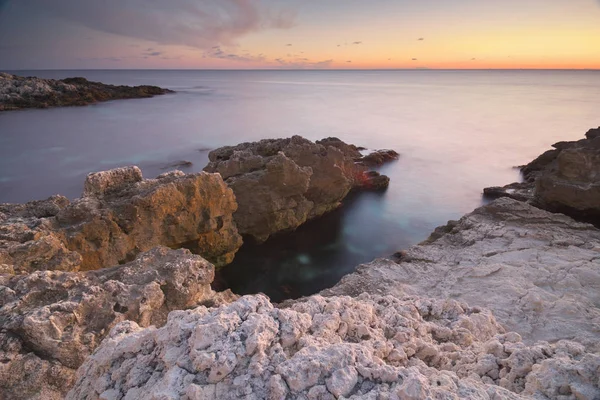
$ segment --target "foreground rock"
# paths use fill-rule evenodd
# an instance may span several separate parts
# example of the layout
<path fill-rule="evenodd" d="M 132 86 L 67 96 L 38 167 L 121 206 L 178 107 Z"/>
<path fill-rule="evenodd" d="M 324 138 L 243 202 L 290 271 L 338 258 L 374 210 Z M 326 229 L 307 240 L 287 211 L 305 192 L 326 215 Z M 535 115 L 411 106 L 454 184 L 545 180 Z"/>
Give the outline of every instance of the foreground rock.
<path fill-rule="evenodd" d="M 233 222 L 232 214 L 238 208 L 232 190 L 227 187 L 219 175 L 203 173 L 186 175 L 179 171 L 164 174 L 155 179 L 143 179 L 138 167 L 127 167 L 88 175 L 82 197 L 71 203 L 66 198 L 59 196 L 22 205 L 0 205 L 0 273 L 25 273 L 43 269 L 68 271 L 89 270 L 112 266 L 133 260 L 137 254 L 160 245 L 176 248 L 185 247 L 220 266 L 231 262 L 242 241 Z"/>
<path fill-rule="evenodd" d="M 236 299 L 230 292 L 216 293 L 209 287 L 214 277 L 214 266 L 199 256 L 192 255 L 186 250 L 171 250 L 162 247 L 140 255 L 135 261 L 121 266 L 86 273 L 76 272 L 42 271 L 20 276 L 0 275 L 0 399 L 61 399 L 74 382 L 75 371 L 116 324 L 123 321 L 134 321 L 141 326 L 162 326 L 166 321 L 168 312 L 197 306 L 201 304 L 216 305 Z"/>
<path fill-rule="evenodd" d="M 528 343 L 540 340 L 555 342 L 562 339 L 576 340 L 594 351 L 600 351 L 600 231 L 591 225 L 577 222 L 563 215 L 550 213 L 513 199 L 500 199 L 438 229 L 428 241 L 398 254 L 397 261 L 379 259 L 358 268 L 357 272 L 347 276 L 336 286 L 322 293 L 328 295 L 357 295 L 365 291 L 374 294 L 391 294 L 397 296 L 426 294 L 441 299 L 449 298 L 466 302 L 471 305 L 490 308 L 500 323 L 522 335 Z"/>
<path fill-rule="evenodd" d="M 210 163 L 205 167 L 205 171 L 220 173 L 227 184 L 234 191 L 239 207 L 234 216 L 236 223 L 241 234 L 251 236 L 258 242 L 263 242 L 271 235 L 280 231 L 293 230 L 308 220 L 322 215 L 340 206 L 343 199 L 354 188 L 380 190 L 387 188 L 390 179 L 375 172 L 367 172 L 366 168 L 357 162 L 363 157 L 355 146 L 347 144 L 336 138 L 328 138 L 315 143 L 298 136 L 287 139 L 274 139 L 219 148 L 209 153 Z"/>
<path fill-rule="evenodd" d="M 218 309 L 197 308 L 193 310 L 172 312 L 164 328 L 141 329 L 136 323 L 124 322 L 115 327 L 110 335 L 78 371 L 76 384 L 66 399 L 302 399 L 480 399 L 517 399 L 534 397 L 541 399 L 594 399 L 600 397 L 599 381 L 600 356 L 586 353 L 581 345 L 567 341 L 550 344 L 543 342 L 530 347 L 522 343 L 518 334 L 504 332 L 488 311 L 470 307 L 454 300 L 434 300 L 422 298 L 397 299 L 391 296 L 325 297 L 316 296 L 297 302 L 287 309 L 276 309 L 265 296 L 244 296 L 236 302 Z"/>
<path fill-rule="evenodd" d="M 173 92 L 172 91 L 154 86 L 117 86 L 88 81 L 84 78 L 69 78 L 61 80 L 47 79 L 32 77 L 27 78 L 0 72 L 0 111 L 14 110 L 25 108 L 42 108 L 66 106 L 81 106 L 103 101 L 121 99 L 146 98 Z"/>
<path fill-rule="evenodd" d="M 563 213 L 578 219 L 600 224 L 600 128 L 591 130 L 586 133 L 586 139 L 570 142 L 559 142 L 553 145 L 554 149 L 544 153 L 535 160 L 521 168 L 525 182 L 508 185 L 503 188 L 497 187 L 484 189 L 484 194 L 490 198 L 507 197 L 522 201 L 528 201 L 537 206 L 550 211 Z"/>

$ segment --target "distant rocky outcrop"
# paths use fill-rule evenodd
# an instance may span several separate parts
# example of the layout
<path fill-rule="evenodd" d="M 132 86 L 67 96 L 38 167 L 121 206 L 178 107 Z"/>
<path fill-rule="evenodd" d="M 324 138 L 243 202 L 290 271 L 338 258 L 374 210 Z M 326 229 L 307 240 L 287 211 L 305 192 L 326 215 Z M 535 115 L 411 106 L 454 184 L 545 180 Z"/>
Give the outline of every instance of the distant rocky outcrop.
<path fill-rule="evenodd" d="M 528 201 L 537 206 L 550 211 L 564 213 L 577 219 L 600 224 L 600 128 L 589 130 L 586 134 L 586 138 L 578 141 L 564 142 L 558 142 L 553 145 L 554 149 L 546 152 L 530 163 L 520 168 L 524 178 L 524 183 L 515 183 L 502 187 L 484 188 L 484 195 L 491 198 L 508 197 L 522 201 Z"/>
<path fill-rule="evenodd" d="M 27 273 L 42 269 L 67 271 L 90 270 L 108 267 L 133 260 L 137 254 L 160 245 L 176 248 L 184 247 L 220 266 L 230 263 L 242 242 L 231 216 L 238 207 L 232 190 L 228 188 L 218 174 L 199 173 L 187 175 L 179 171 L 166 173 L 155 179 L 144 179 L 138 167 L 126 167 L 87 175 L 82 197 L 72 202 L 61 196 L 20 205 L 0 204 L 0 271 L 8 273 Z"/>
<path fill-rule="evenodd" d="M 308 220 L 322 215 L 340 206 L 343 199 L 354 188 L 369 190 L 381 190 L 387 188 L 390 179 L 375 172 L 368 172 L 364 166 L 357 162 L 363 157 L 355 146 L 347 144 L 336 138 L 328 138 L 314 143 L 299 136 L 286 139 L 272 139 L 224 147 L 209 152 L 210 163 L 205 167 L 204 171 L 220 173 L 227 185 L 233 189 L 239 206 L 234 218 L 241 234 L 250 236 L 259 242 L 265 241 L 270 235 L 282 231 L 295 229 Z"/>
<path fill-rule="evenodd" d="M 80 77 L 60 80 L 38 78 L 34 77 L 21 77 L 14 75 L 0 72 L 0 111 L 13 110 L 27 108 L 42 108 L 68 106 L 81 106 L 109 100 L 140 98 L 146 98 L 173 92 L 171 90 L 153 86 L 119 86 L 103 84 L 98 82 L 92 82 Z"/>
<path fill-rule="evenodd" d="M 236 300 L 231 292 L 215 293 L 210 285 L 214 277 L 214 266 L 199 256 L 193 255 L 188 250 L 174 250 L 161 247 L 140 255 L 131 263 L 97 271 L 83 272 L 40 271 L 25 275 L 0 275 L 0 399 L 61 399 L 73 384 L 76 370 L 118 322 L 133 321 L 143 327 L 164 325 L 170 311 L 197 307 L 202 304 L 212 306 Z"/>
<path fill-rule="evenodd" d="M 600 356 L 586 352 L 580 344 L 568 341 L 551 344 L 545 342 L 527 346 L 516 332 L 505 333 L 488 310 L 470 307 L 454 300 L 434 300 L 426 298 L 401 298 L 364 294 L 354 298 L 313 296 L 296 302 L 288 308 L 276 308 L 262 295 L 246 296 L 231 304 L 215 309 L 200 307 L 193 310 L 172 312 L 165 327 L 143 329 L 133 322 L 124 322 L 114 327 L 110 335 L 77 372 L 77 381 L 67 399 L 261 399 L 518 399 L 599 399 L 598 376 Z"/>

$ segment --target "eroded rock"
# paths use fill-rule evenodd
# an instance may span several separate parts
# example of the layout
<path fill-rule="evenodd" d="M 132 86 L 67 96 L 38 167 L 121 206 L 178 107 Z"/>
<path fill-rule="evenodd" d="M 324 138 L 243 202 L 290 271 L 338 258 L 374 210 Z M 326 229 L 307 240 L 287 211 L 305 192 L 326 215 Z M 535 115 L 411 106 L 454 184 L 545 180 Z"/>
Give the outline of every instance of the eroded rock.
<path fill-rule="evenodd" d="M 220 173 L 224 180 L 234 191 L 239 207 L 234 217 L 241 234 L 250 236 L 259 242 L 263 242 L 271 235 L 280 231 L 293 230 L 308 220 L 322 215 L 340 206 L 343 199 L 354 188 L 378 190 L 385 189 L 389 183 L 389 178 L 373 173 L 368 173 L 365 167 L 354 162 L 362 155 L 355 146 L 347 144 L 336 138 L 328 138 L 315 143 L 298 136 L 287 139 L 271 139 L 220 148 L 209 152 L 210 163 L 205 167 L 205 171 Z"/>
<path fill-rule="evenodd" d="M 283 309 L 274 307 L 265 296 L 246 296 L 233 303 L 217 309 L 197 308 L 193 310 L 172 312 L 165 327 L 142 329 L 136 324 L 127 321 L 116 326 L 110 335 L 78 371 L 76 384 L 66 399 L 133 398 L 193 399 L 206 398 L 233 399 L 334 399 L 338 398 L 361 399 L 397 398 L 408 399 L 443 398 L 519 399 L 528 397 L 555 398 L 554 392 L 584 393 L 588 400 L 600 395 L 596 373 L 600 367 L 600 356 L 584 353 L 580 345 L 565 340 L 553 345 L 543 342 L 530 347 L 522 343 L 518 334 L 504 332 L 488 310 L 471 308 L 454 300 L 434 300 L 422 298 L 397 298 L 390 296 L 371 296 L 365 294 L 356 298 L 311 296 Z"/>
<path fill-rule="evenodd" d="M 399 254 L 395 260 L 379 259 L 359 267 L 355 273 L 345 276 L 338 285 L 321 293 L 328 295 L 357 295 L 365 291 L 374 294 L 390 294 L 398 296 L 426 294 L 440 299 L 451 298 L 476 306 L 490 308 L 498 320 L 509 329 L 520 333 L 528 344 L 541 340 L 552 342 L 567 339 L 578 341 L 593 351 L 600 351 L 600 230 L 589 224 L 581 223 L 561 214 L 554 214 L 515 200 L 504 198 L 478 209 L 462 218 L 436 230 L 430 239 Z"/>
<path fill-rule="evenodd" d="M 70 203 L 66 198 L 58 196 L 24 205 L 0 205 L 0 265 L 5 273 L 22 273 L 45 269 L 70 271 L 99 269 L 130 261 L 139 253 L 161 245 L 173 248 L 187 248 L 220 266 L 231 262 L 242 241 L 233 222 L 232 214 L 238 207 L 231 189 L 227 187 L 219 175 L 203 173 L 187 175 L 179 171 L 168 172 L 155 179 L 144 179 L 138 167 L 126 167 L 107 171 L 89 174 L 85 182 L 83 197 Z"/>
<path fill-rule="evenodd" d="M 33 77 L 21 77 L 14 75 L 0 72 L 0 111 L 14 110 L 25 108 L 43 108 L 65 106 L 81 106 L 109 100 L 139 98 L 146 98 L 173 92 L 171 90 L 152 86 L 117 86 L 88 81 L 84 78 L 69 78 L 61 80 L 45 79 Z"/>
<path fill-rule="evenodd" d="M 0 398 L 21 399 L 61 399 L 72 385 L 75 371 L 117 323 L 128 320 L 143 326 L 161 326 L 166 322 L 168 311 L 185 309 L 203 304 L 213 306 L 234 300 L 236 296 L 229 292 L 215 293 L 210 285 L 214 277 L 214 266 L 199 256 L 193 255 L 188 250 L 173 250 L 161 247 L 139 255 L 136 260 L 124 265 L 97 271 L 83 272 L 40 271 L 27 275 L 14 276 L 0 275 Z"/>
<path fill-rule="evenodd" d="M 599 129 L 592 129 L 586 133 L 586 138 L 576 141 L 567 141 L 555 143 L 552 150 L 547 151 L 531 162 L 520 168 L 525 182 L 512 184 L 502 187 L 493 187 L 484 189 L 484 196 L 490 198 L 508 197 L 521 201 L 526 201 L 538 207 L 554 212 L 564 213 L 574 218 L 599 225 L 600 221 L 600 138 Z"/>

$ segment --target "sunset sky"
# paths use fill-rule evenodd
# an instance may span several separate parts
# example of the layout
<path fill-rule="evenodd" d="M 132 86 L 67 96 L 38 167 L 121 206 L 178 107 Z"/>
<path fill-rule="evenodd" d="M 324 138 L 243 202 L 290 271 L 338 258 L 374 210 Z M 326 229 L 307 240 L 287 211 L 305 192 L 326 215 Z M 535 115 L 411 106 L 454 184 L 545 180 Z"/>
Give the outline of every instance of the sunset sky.
<path fill-rule="evenodd" d="M 165 68 L 213 68 L 236 69 L 259 68 L 584 68 L 600 69 L 600 0 L 255 0 L 0 0 L 0 69 Z"/>

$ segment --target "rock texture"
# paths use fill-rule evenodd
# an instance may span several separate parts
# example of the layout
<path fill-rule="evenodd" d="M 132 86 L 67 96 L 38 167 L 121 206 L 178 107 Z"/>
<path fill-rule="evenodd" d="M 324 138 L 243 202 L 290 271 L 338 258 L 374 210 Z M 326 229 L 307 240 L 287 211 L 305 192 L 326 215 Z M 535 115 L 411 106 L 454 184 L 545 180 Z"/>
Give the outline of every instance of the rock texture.
<path fill-rule="evenodd" d="M 433 297 L 463 301 L 471 305 L 490 308 L 500 323 L 522 335 L 528 343 L 539 340 L 554 342 L 564 339 L 576 340 L 592 351 L 600 351 L 600 230 L 591 225 L 577 222 L 563 215 L 551 213 L 512 199 L 500 199 L 438 229 L 426 242 L 399 253 L 396 261 L 379 259 L 359 267 L 356 272 L 343 278 L 338 285 L 322 293 L 328 295 L 357 295 L 365 291 L 374 294 L 390 294 L 398 296 L 426 294 Z"/>
<path fill-rule="evenodd" d="M 139 326 L 164 325 L 169 311 L 195 307 L 200 304 L 215 305 L 234 300 L 235 296 L 228 292 L 216 293 L 209 287 L 214 277 L 214 266 L 199 256 L 193 255 L 188 250 L 174 250 L 160 247 L 141 255 L 131 263 L 99 271 L 81 272 L 40 271 L 27 275 L 0 275 L 0 399 L 61 399 L 74 382 L 75 371 L 116 324 L 123 321 L 135 321 Z"/>
<path fill-rule="evenodd" d="M 502 188 L 496 187 L 484 189 L 484 195 L 491 198 L 508 197 L 523 201 L 528 201 L 537 206 L 550 211 L 564 213 L 577 219 L 600 224 L 600 128 L 590 130 L 586 134 L 586 139 L 570 142 L 559 142 L 553 145 L 554 149 L 544 153 L 535 160 L 521 168 L 524 178 L 524 183 L 513 183 Z"/>
<path fill-rule="evenodd" d="M 81 106 L 103 101 L 120 99 L 145 98 L 169 93 L 173 91 L 153 86 L 137 86 L 133 87 L 108 85 L 97 82 L 91 82 L 83 78 L 69 78 L 61 80 L 45 79 L 33 77 L 22 77 L 0 72 L 0 111 L 14 110 L 25 108 L 43 108 L 65 106 Z"/>
<path fill-rule="evenodd" d="M 141 172 L 136 166 L 89 174 L 85 182 L 83 196 L 70 204 L 66 198 L 59 196 L 22 205 L 0 205 L 0 272 L 13 273 L 24 273 L 42 269 L 71 271 L 96 269 L 108 267 L 133 260 L 138 253 L 149 250 L 159 245 L 177 248 L 185 247 L 220 266 L 231 262 L 242 241 L 233 222 L 232 215 L 237 206 L 232 190 L 227 187 L 219 175 L 203 173 L 186 175 L 178 170 L 161 175 L 156 179 L 143 179 Z"/>
<path fill-rule="evenodd" d="M 322 215 L 340 206 L 342 201 L 352 188 L 381 190 L 386 188 L 390 179 L 375 172 L 368 173 L 365 167 L 357 163 L 363 157 L 356 147 L 345 143 L 336 138 L 328 138 L 315 143 L 298 136 L 288 139 L 274 139 L 219 148 L 209 153 L 210 163 L 205 167 L 205 171 L 220 173 L 225 181 L 234 191 L 239 207 L 234 217 L 241 234 L 251 236 L 258 242 L 263 242 L 271 235 L 280 231 L 293 230 L 308 220 Z"/>
<path fill-rule="evenodd" d="M 236 302 L 217 309 L 197 308 L 193 310 L 172 312 L 165 327 L 144 329 L 131 322 L 124 322 L 114 327 L 110 335 L 78 371 L 75 387 L 68 394 L 67 399 L 298 399 L 519 399 L 523 398 L 586 399 L 599 398 L 600 356 L 586 353 L 581 345 L 567 341 L 551 344 L 543 342 L 530 346 L 525 345 L 517 333 L 504 333 L 489 311 L 470 307 L 454 300 L 434 300 L 422 298 L 399 299 L 391 296 L 372 296 L 364 294 L 356 298 L 312 296 L 285 309 L 275 308 L 265 296 L 245 296 Z"/>

